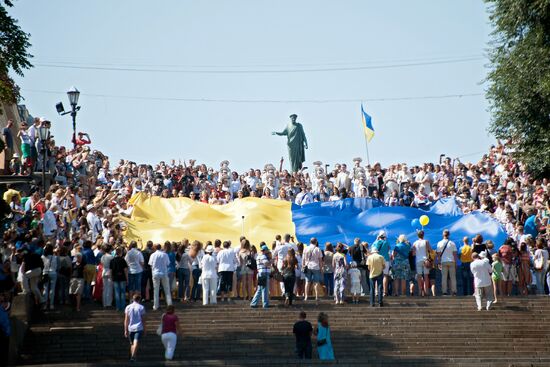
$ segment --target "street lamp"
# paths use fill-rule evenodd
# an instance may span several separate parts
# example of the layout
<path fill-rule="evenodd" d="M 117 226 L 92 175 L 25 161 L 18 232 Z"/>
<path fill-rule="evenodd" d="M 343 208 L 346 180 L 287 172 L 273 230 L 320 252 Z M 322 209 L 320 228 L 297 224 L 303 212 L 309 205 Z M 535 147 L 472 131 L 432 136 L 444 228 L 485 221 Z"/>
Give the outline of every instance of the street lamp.
<path fill-rule="evenodd" d="M 38 136 L 41 144 L 42 162 L 42 186 L 44 196 L 46 191 L 46 164 L 47 156 L 46 158 L 47 149 L 46 145 L 49 138 L 49 130 L 50 130 L 49 126 L 48 121 L 44 121 L 38 129 Z"/>
<path fill-rule="evenodd" d="M 67 93 L 71 107 L 71 111 L 65 112 L 63 105 L 60 101 L 57 105 L 56 103 L 56 108 L 57 112 L 61 115 L 71 114 L 73 125 L 73 136 L 72 140 L 74 149 L 77 147 L 76 140 L 76 117 L 77 113 L 80 109 L 80 106 L 77 105 L 78 103 L 80 93 L 74 85 Z"/>

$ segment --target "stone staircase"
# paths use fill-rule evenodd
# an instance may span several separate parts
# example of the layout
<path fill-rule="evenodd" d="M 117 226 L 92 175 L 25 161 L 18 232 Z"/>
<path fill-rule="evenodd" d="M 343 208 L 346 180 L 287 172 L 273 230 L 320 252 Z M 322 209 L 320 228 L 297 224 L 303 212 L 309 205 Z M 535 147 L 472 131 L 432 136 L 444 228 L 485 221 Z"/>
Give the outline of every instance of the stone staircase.
<path fill-rule="evenodd" d="M 269 309 L 250 309 L 244 301 L 207 307 L 197 304 L 177 304 L 176 308 L 183 330 L 183 337 L 179 338 L 174 361 L 164 363 L 161 340 L 155 333 L 162 312 L 152 312 L 151 303 L 146 303 L 147 313 L 146 323 L 148 331 L 141 344 L 137 365 L 249 366 L 256 365 L 292 366 L 302 364 L 293 357 L 294 341 L 292 327 L 301 308 L 308 313 L 308 319 L 314 324 L 319 312 L 323 311 L 329 314 L 336 361 L 326 362 L 315 360 L 307 364 L 370 366 L 550 366 L 550 298 L 532 296 L 525 298 L 513 297 L 501 300 L 491 311 L 476 311 L 473 297 L 443 297 L 431 298 L 409 297 L 388 297 L 384 308 L 372 308 L 366 303 L 335 306 L 330 300 L 299 302 L 295 307 L 283 308 L 280 300 L 273 301 Z M 128 363 L 128 342 L 123 335 L 123 315 L 113 310 L 106 310 L 88 303 L 79 314 L 66 309 L 46 313 L 32 325 L 25 342 L 19 364 L 80 365 L 87 363 L 107 365 Z"/>

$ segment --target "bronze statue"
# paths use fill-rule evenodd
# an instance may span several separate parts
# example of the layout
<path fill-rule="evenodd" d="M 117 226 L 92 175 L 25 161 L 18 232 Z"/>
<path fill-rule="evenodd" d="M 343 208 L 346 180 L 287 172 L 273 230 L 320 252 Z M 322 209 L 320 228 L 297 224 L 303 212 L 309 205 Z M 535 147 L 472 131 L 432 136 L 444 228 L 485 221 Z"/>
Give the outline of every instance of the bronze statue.
<path fill-rule="evenodd" d="M 272 132 L 272 135 L 287 136 L 287 143 L 292 172 L 297 172 L 302 168 L 302 164 L 305 160 L 305 149 L 308 149 L 307 139 L 306 138 L 302 124 L 296 122 L 297 117 L 296 113 L 289 116 L 291 120 L 287 127 L 281 132 Z"/>

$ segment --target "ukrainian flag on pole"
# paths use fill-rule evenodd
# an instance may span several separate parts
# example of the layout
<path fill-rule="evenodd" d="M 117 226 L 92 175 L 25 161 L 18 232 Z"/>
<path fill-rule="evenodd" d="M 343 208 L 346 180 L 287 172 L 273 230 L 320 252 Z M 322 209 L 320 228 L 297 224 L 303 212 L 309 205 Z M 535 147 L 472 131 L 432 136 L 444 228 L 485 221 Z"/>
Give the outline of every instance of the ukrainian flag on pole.
<path fill-rule="evenodd" d="M 370 142 L 374 136 L 375 133 L 372 124 L 372 120 L 371 116 L 367 114 L 364 110 L 363 106 L 361 103 L 362 122 L 366 139 L 367 139 L 367 142 Z"/>

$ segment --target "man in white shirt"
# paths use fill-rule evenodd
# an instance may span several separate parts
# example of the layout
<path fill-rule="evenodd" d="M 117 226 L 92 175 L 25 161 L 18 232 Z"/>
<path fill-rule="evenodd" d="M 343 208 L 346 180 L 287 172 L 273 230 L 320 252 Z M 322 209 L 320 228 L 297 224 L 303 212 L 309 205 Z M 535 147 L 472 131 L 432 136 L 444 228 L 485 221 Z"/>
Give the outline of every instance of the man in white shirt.
<path fill-rule="evenodd" d="M 442 273 L 442 293 L 447 296 L 448 286 L 448 279 L 450 276 L 451 289 L 452 295 L 455 296 L 457 292 L 456 281 L 457 250 L 455 243 L 449 239 L 450 231 L 446 229 L 443 232 L 443 239 L 438 242 L 436 250 L 437 256 L 436 263 L 439 264 L 439 268 Z"/>
<path fill-rule="evenodd" d="M 233 286 L 233 275 L 236 269 L 237 263 L 237 258 L 235 254 L 235 251 L 230 248 L 230 241 L 224 241 L 223 245 L 223 249 L 216 254 L 216 259 L 218 263 L 218 271 L 220 278 L 219 290 L 220 294 L 220 298 L 222 302 L 226 299 L 229 301 L 231 300 L 230 294 L 231 294 Z"/>
<path fill-rule="evenodd" d="M 291 248 L 289 243 L 287 242 L 291 239 L 289 235 L 285 235 L 285 240 L 284 242 L 280 242 L 280 237 L 278 234 L 279 240 L 277 243 L 273 253 L 274 260 L 276 264 L 279 271 L 282 271 L 283 262 L 288 253 L 289 249 Z M 287 240 L 287 236 L 289 236 L 288 238 Z"/>
<path fill-rule="evenodd" d="M 155 245 L 156 250 L 150 257 L 149 261 L 149 265 L 151 266 L 153 282 L 154 292 L 154 301 L 153 310 L 158 310 L 159 306 L 159 295 L 161 283 L 166 299 L 167 305 L 172 305 L 171 291 L 169 286 L 168 269 L 169 263 L 170 261 L 168 255 L 162 250 L 162 246 L 159 244 Z"/>
<path fill-rule="evenodd" d="M 351 184 L 351 174 L 348 170 L 347 172 L 347 168 L 346 164 L 342 164 L 336 178 L 336 185 L 339 189 L 340 190 L 345 188 L 348 192 L 350 190 Z"/>
<path fill-rule="evenodd" d="M 231 181 L 229 189 L 232 196 L 232 198 L 236 198 L 237 196 L 238 191 L 240 191 L 242 187 L 241 186 L 239 175 L 237 172 L 233 171 L 232 174 Z"/>
<path fill-rule="evenodd" d="M 51 205 L 49 209 L 46 211 L 42 220 L 42 229 L 45 237 L 53 237 L 56 235 L 57 229 L 57 223 L 56 218 L 54 212 L 58 208 L 54 205 Z"/>
<path fill-rule="evenodd" d="M 205 250 L 205 254 L 202 257 L 200 261 L 200 266 L 202 270 L 202 273 L 200 278 L 203 290 L 203 305 L 212 304 L 216 304 L 216 291 L 217 287 L 216 287 L 218 276 L 217 269 L 217 262 L 216 257 L 213 256 L 214 249 L 212 245 L 208 245 Z"/>
<path fill-rule="evenodd" d="M 310 245 L 306 247 L 303 254 L 302 265 L 306 279 L 305 286 L 305 294 L 304 301 L 307 301 L 308 296 L 311 285 L 312 282 L 314 286 L 315 297 L 318 301 L 318 287 L 321 282 L 321 273 L 322 269 L 321 265 L 322 261 L 322 252 L 318 247 L 318 243 L 317 239 L 313 237 L 310 241 Z"/>
<path fill-rule="evenodd" d="M 130 294 L 137 293 L 141 293 L 141 285 L 144 262 L 144 258 L 142 253 L 137 248 L 137 241 L 131 241 L 130 246 L 129 244 L 130 249 L 126 255 L 125 259 L 128 265 L 129 270 L 128 279 L 128 290 Z"/>
<path fill-rule="evenodd" d="M 97 238 L 102 232 L 102 226 L 100 218 L 96 215 L 96 209 L 93 204 L 89 204 L 86 208 L 88 212 L 88 213 L 86 217 L 87 221 L 89 227 L 92 232 L 92 236 L 91 240 L 94 244 L 97 239 Z"/>
<path fill-rule="evenodd" d="M 280 242 L 281 238 L 280 235 L 277 235 L 276 240 L 276 246 L 273 252 L 273 259 L 279 271 L 282 272 L 283 262 L 289 251 L 291 247 L 290 243 L 290 235 L 286 233 L 285 237 L 284 242 Z M 284 293 L 284 282 L 280 282 L 281 291 Z"/>
<path fill-rule="evenodd" d="M 295 204 L 299 205 L 303 205 L 313 203 L 313 196 L 309 189 L 306 185 L 302 185 L 301 188 L 301 192 L 296 195 Z"/>
<path fill-rule="evenodd" d="M 481 256 L 474 252 L 472 255 L 473 260 L 470 266 L 470 268 L 474 278 L 474 295 L 476 300 L 478 312 L 482 310 L 482 298 L 485 297 L 487 301 L 486 305 L 486 309 L 489 310 L 493 301 L 493 292 L 491 275 L 492 269 L 488 259 L 485 258 L 485 252 L 482 252 L 482 256 Z"/>
<path fill-rule="evenodd" d="M 257 184 L 260 182 L 260 179 L 255 176 L 255 173 L 253 169 L 250 169 L 250 171 L 248 175 L 245 180 L 247 185 L 249 186 L 252 191 L 255 191 L 256 189 Z"/>

